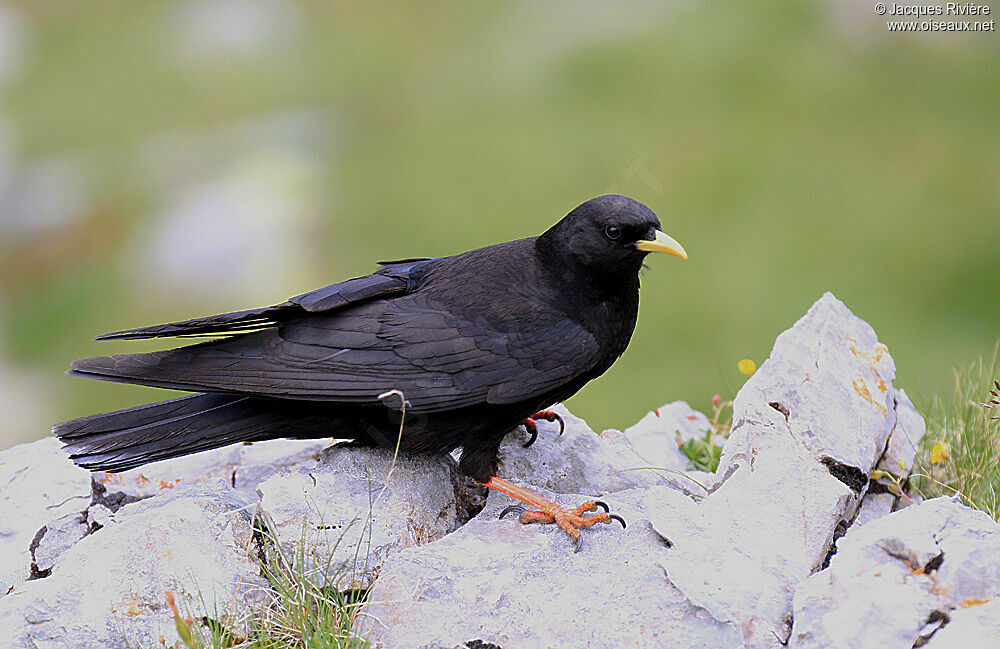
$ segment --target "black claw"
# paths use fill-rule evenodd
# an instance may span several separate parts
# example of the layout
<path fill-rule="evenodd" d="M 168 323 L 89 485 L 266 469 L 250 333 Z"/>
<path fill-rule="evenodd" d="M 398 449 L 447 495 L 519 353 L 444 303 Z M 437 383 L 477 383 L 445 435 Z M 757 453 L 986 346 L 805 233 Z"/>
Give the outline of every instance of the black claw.
<path fill-rule="evenodd" d="M 508 513 L 517 512 L 519 516 L 520 514 L 525 512 L 527 510 L 525 508 L 517 505 L 511 505 L 504 509 L 499 515 L 498 519 L 503 519 Z"/>
<path fill-rule="evenodd" d="M 537 427 L 532 427 L 527 424 L 532 423 L 537 420 L 529 417 L 525 427 L 530 436 L 527 442 L 522 445 L 525 448 L 529 447 L 537 440 Z M 563 435 L 565 428 L 565 422 L 562 416 L 557 413 L 553 412 L 551 414 L 552 419 L 544 417 L 539 418 L 548 421 L 557 421 L 559 424 L 559 436 Z"/>
<path fill-rule="evenodd" d="M 575 548 L 574 553 L 578 553 L 582 549 L 584 542 L 582 533 L 575 538 L 574 542 Z"/>
<path fill-rule="evenodd" d="M 594 504 L 598 507 L 602 508 L 604 512 L 609 514 L 609 520 L 617 520 L 622 525 L 623 529 L 627 527 L 626 523 L 622 517 L 616 514 L 610 514 L 610 508 L 605 502 L 601 501 L 595 501 Z"/>
<path fill-rule="evenodd" d="M 554 416 L 556 421 L 558 421 L 560 427 L 559 429 L 559 433 L 560 437 L 564 432 L 565 428 L 565 422 L 562 416 L 557 413 L 552 413 Z"/>

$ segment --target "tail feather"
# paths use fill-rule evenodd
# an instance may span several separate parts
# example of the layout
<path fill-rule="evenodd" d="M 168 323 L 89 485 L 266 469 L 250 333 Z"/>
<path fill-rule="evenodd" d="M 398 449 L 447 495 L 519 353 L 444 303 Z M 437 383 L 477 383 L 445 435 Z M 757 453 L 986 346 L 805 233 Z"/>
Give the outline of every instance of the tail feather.
<path fill-rule="evenodd" d="M 169 419 L 179 419 L 191 414 L 195 414 L 216 406 L 206 399 L 207 395 L 191 395 L 170 400 L 152 403 L 126 409 L 78 418 L 57 424 L 54 428 L 55 434 L 63 441 L 85 438 L 97 433 L 105 433 L 138 428 Z M 230 397 L 225 401 L 233 401 Z"/>
<path fill-rule="evenodd" d="M 52 431 L 61 440 L 74 463 L 91 470 L 122 471 L 151 462 L 216 448 L 243 441 L 257 441 L 282 437 L 323 437 L 330 430 L 311 430 L 302 424 L 309 421 L 308 415 L 297 414 L 275 404 L 239 395 L 198 394 L 113 412 L 93 415 L 57 424 Z"/>

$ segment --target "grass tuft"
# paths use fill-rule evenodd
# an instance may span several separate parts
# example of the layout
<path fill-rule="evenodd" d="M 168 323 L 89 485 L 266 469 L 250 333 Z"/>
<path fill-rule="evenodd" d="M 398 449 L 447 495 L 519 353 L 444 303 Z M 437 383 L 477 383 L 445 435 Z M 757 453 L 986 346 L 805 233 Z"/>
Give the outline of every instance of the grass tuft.
<path fill-rule="evenodd" d="M 968 366 L 954 370 L 952 393 L 943 397 L 935 396 L 926 412 L 927 432 L 923 439 L 915 464 L 921 470 L 910 481 L 924 498 L 945 495 L 959 495 L 966 504 L 987 513 L 996 520 L 1000 520 L 1000 425 L 995 407 L 1000 387 L 997 383 L 1000 366 L 1000 341 L 998 341 L 989 361 L 980 358 Z"/>
<path fill-rule="evenodd" d="M 166 592 L 167 605 L 172 611 L 180 642 L 168 646 L 162 637 L 158 649 L 361 649 L 368 645 L 351 630 L 367 596 L 367 591 L 354 589 L 341 590 L 335 585 L 343 581 L 353 581 L 345 566 L 335 566 L 330 562 L 319 568 L 306 557 L 305 541 L 299 544 L 299 555 L 292 564 L 281 553 L 276 538 L 264 544 L 265 559 L 262 568 L 264 576 L 270 583 L 270 588 L 262 590 L 263 604 L 254 607 L 254 616 L 245 635 L 235 633 L 224 616 L 222 622 L 209 618 L 194 619 L 190 616 L 183 616 L 176 606 L 172 592 Z"/>

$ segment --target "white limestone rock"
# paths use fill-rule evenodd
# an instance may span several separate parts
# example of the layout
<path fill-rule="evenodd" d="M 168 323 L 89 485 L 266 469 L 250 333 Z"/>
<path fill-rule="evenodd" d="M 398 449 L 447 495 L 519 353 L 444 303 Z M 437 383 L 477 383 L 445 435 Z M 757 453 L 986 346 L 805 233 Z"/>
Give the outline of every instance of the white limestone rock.
<path fill-rule="evenodd" d="M 57 519 L 78 515 L 86 510 L 91 500 L 91 482 L 89 472 L 75 466 L 61 449 L 61 444 L 54 438 L 47 438 L 33 443 L 18 445 L 0 452 L 0 599 L 21 582 L 29 577 L 31 561 L 30 546 L 41 527 Z"/>
<path fill-rule="evenodd" d="M 924 646 L 927 649 L 996 649 L 1000 644 L 1000 597 L 984 602 L 972 597 L 966 607 L 952 610 L 948 615 L 947 624 L 939 626 Z"/>
<path fill-rule="evenodd" d="M 714 475 L 701 471 L 688 468 L 690 460 L 680 448 L 681 444 L 692 439 L 704 439 L 713 428 L 705 414 L 693 409 L 685 401 L 674 401 L 651 411 L 638 422 L 624 431 L 623 435 L 631 447 L 649 469 L 660 478 L 660 484 L 671 484 L 686 493 L 703 496 L 715 481 Z M 721 444 L 724 440 L 716 439 L 714 443 Z M 606 437 L 610 431 L 605 431 L 601 437 Z"/>
<path fill-rule="evenodd" d="M 165 605 L 165 592 L 172 591 L 182 612 L 197 619 L 207 617 L 237 632 L 244 631 L 253 604 L 259 603 L 268 584 L 263 580 L 251 523 L 255 503 L 220 481 L 182 489 L 122 507 L 103 528 L 84 538 L 57 557 L 50 576 L 21 583 L 16 592 L 0 599 L 0 628 L 10 631 L 4 638 L 14 649 L 118 649 L 159 646 L 160 635 L 171 646 L 179 640 L 170 611 Z"/>
<path fill-rule="evenodd" d="M 690 439 L 703 439 L 711 429 L 711 424 L 704 414 L 693 409 L 685 401 L 676 401 L 664 405 L 648 413 L 638 422 L 625 430 L 624 434 L 632 444 L 637 454 L 652 466 L 661 467 L 675 471 L 683 472 L 688 470 L 688 457 L 679 450 L 679 444 Z"/>
<path fill-rule="evenodd" d="M 878 464 L 877 468 L 889 472 L 898 477 L 905 478 L 909 476 L 913 468 L 914 459 L 926 430 L 926 425 L 923 418 L 917 411 L 904 389 L 898 388 L 894 392 L 896 413 L 895 424 L 890 435 L 886 449 Z"/>
<path fill-rule="evenodd" d="M 486 509 L 469 523 L 439 541 L 404 551 L 388 559 L 370 594 L 368 606 L 358 621 L 357 631 L 370 640 L 373 649 L 424 649 L 465 646 L 473 639 L 511 649 L 542 647 L 630 647 L 654 649 L 733 649 L 743 646 L 736 625 L 715 620 L 705 610 L 691 604 L 669 581 L 657 561 L 671 551 L 649 527 L 647 511 L 677 508 L 693 515 L 694 503 L 671 487 L 661 486 L 617 492 L 606 497 L 609 506 L 629 522 L 626 530 L 616 523 L 599 524 L 584 532 L 584 548 L 575 554 L 569 537 L 554 525 L 522 525 L 512 516 L 499 521 L 496 514 L 512 501 L 501 494 L 491 494 Z M 572 508 L 587 499 L 586 495 L 558 494 L 534 486 L 540 494 Z"/>
<path fill-rule="evenodd" d="M 887 515 L 893 511 L 898 499 L 896 495 L 888 491 L 877 493 L 870 492 L 866 493 L 859 506 L 852 525 L 863 525 Z"/>
<path fill-rule="evenodd" d="M 915 456 L 927 428 L 922 417 L 916 410 L 903 389 L 896 389 L 891 414 L 894 423 L 884 452 L 878 463 L 876 468 L 898 478 L 902 486 L 912 473 Z M 919 496 L 912 493 L 903 498 L 888 477 L 884 477 L 875 485 L 870 485 L 858 509 L 853 525 L 862 525 L 919 500 Z"/>
<path fill-rule="evenodd" d="M 794 596 L 794 628 L 788 647 L 796 649 L 822 648 L 881 649 L 920 647 L 1000 647 L 1000 625 L 996 604 L 1000 599 L 1000 526 L 987 515 L 947 498 L 937 498 L 896 512 L 862 526 L 853 526 L 838 544 L 839 549 L 827 568 L 802 583 Z"/>
<path fill-rule="evenodd" d="M 237 445 L 153 463 L 121 473 L 89 472 L 74 465 L 54 437 L 0 451 L 0 506 L 0 598 L 23 580 L 46 573 L 59 555 L 85 536 L 108 515 L 123 505 L 156 495 L 168 494 L 181 487 L 221 479 L 256 499 L 256 488 L 263 479 L 287 467 L 310 467 L 315 465 L 322 450 L 329 445 L 330 440 L 277 440 Z"/>
<path fill-rule="evenodd" d="M 324 584 L 333 581 L 342 589 L 367 587 L 388 556 L 404 548 L 433 541 L 454 530 L 466 520 L 462 508 L 463 488 L 455 461 L 447 455 L 399 455 L 394 461 L 392 449 L 335 446 L 325 450 L 319 463 L 310 470 L 287 471 L 265 480 L 259 487 L 262 508 L 269 518 L 269 528 L 288 562 L 312 574 L 317 583 Z"/>
<path fill-rule="evenodd" d="M 772 413 L 780 414 L 790 442 L 815 458 L 829 457 L 846 466 L 860 469 L 867 474 L 882 455 L 894 420 L 889 411 L 894 393 L 891 386 L 895 373 L 895 365 L 885 345 L 879 342 L 870 325 L 855 316 L 832 294 L 826 292 L 795 325 L 778 337 L 770 356 L 739 392 L 735 400 L 733 430 L 720 463 L 720 475 L 752 454 L 757 437 L 752 422 L 759 419 L 778 422 Z"/>
<path fill-rule="evenodd" d="M 740 390 L 735 400 L 733 430 L 724 448 L 717 474 L 720 483 L 699 505 L 695 516 L 667 510 L 662 519 L 652 519 L 653 528 L 674 543 L 674 550 L 660 560 L 667 576 L 693 603 L 710 611 L 715 619 L 738 625 L 748 647 L 773 647 L 786 640 L 790 632 L 792 595 L 798 583 L 822 566 L 838 526 L 852 518 L 891 429 L 886 404 L 891 404 L 893 361 L 868 324 L 855 316 L 828 292 L 793 327 L 779 336 L 770 357 Z"/>
<path fill-rule="evenodd" d="M 88 534 L 89 530 L 88 519 L 88 511 L 70 513 L 48 523 L 38 530 L 29 547 L 31 558 L 31 575 L 35 578 L 48 574 L 59 556 Z"/>

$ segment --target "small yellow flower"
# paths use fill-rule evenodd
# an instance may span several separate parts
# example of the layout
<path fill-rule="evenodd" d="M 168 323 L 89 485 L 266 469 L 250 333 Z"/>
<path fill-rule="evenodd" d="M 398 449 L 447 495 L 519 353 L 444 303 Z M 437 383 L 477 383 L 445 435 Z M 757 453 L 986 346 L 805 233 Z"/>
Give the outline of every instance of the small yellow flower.
<path fill-rule="evenodd" d="M 933 445 L 931 452 L 931 463 L 938 463 L 950 456 L 950 446 L 946 441 L 940 440 Z"/>
<path fill-rule="evenodd" d="M 738 362 L 737 367 L 740 372 L 746 375 L 752 375 L 756 370 L 756 365 L 754 361 L 750 359 L 743 359 Z"/>
<path fill-rule="evenodd" d="M 907 469 L 906 464 L 904 460 L 901 458 L 897 458 L 897 464 L 904 473 Z"/>

